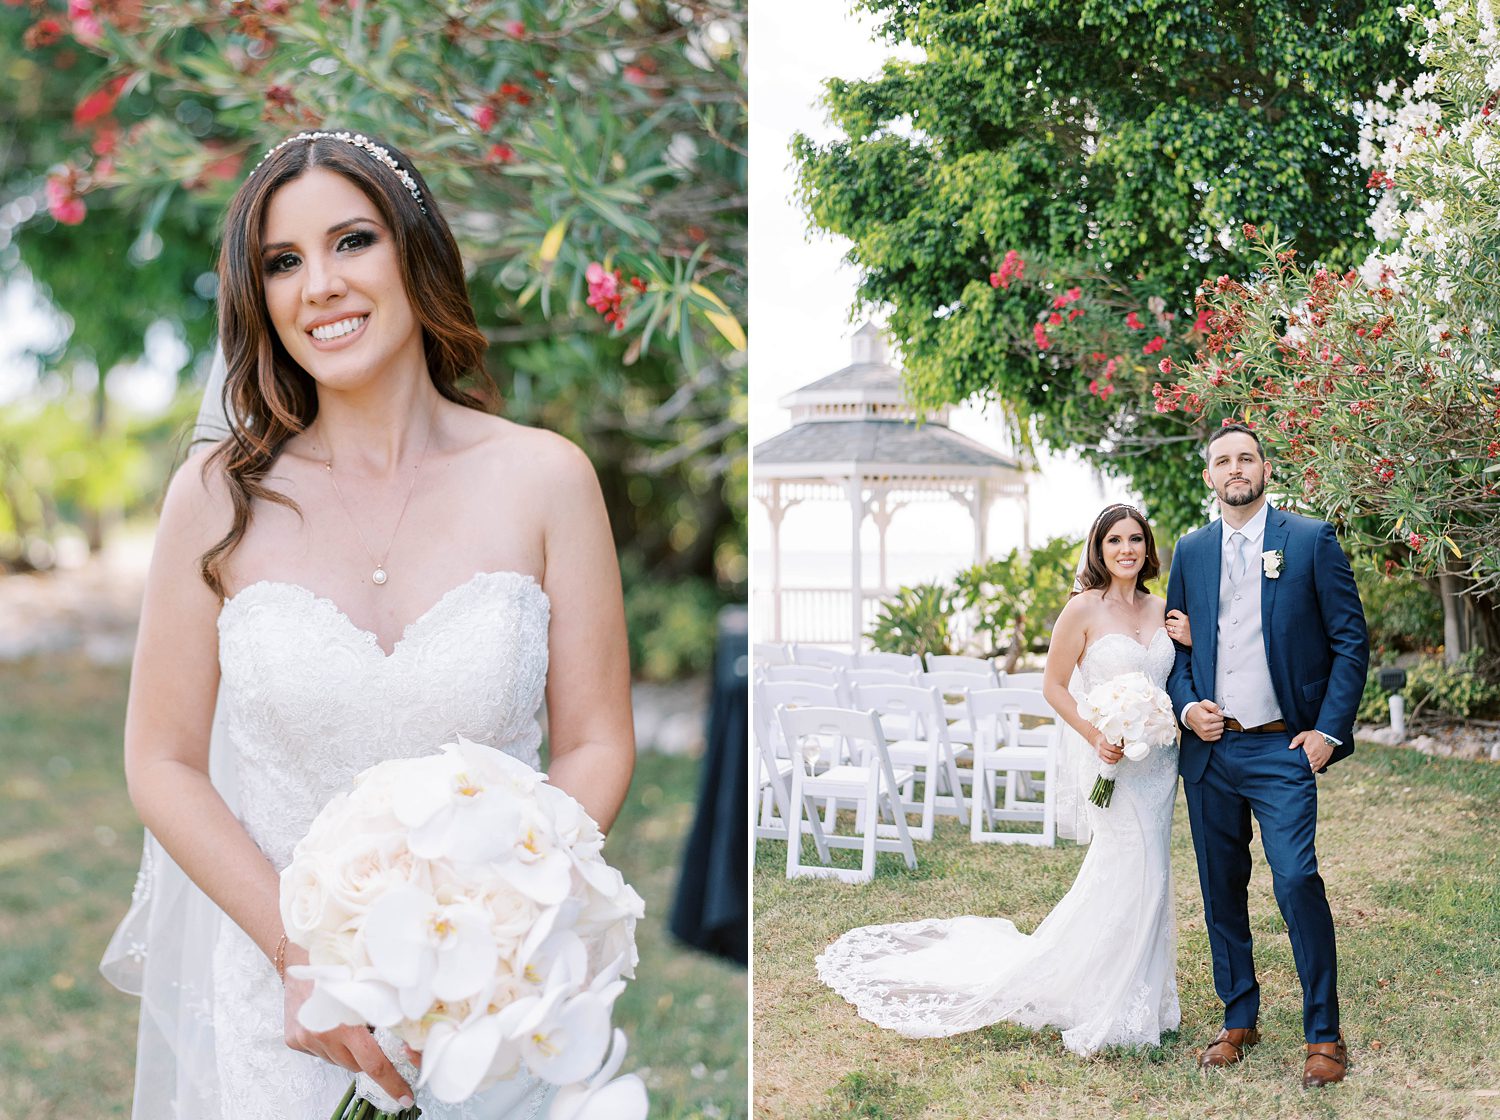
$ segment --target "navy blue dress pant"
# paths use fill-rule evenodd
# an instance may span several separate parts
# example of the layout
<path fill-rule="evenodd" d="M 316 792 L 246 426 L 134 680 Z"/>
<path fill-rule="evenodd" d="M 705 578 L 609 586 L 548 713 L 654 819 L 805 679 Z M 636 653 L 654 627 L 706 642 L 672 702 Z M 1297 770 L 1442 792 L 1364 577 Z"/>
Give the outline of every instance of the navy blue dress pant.
<path fill-rule="evenodd" d="M 1259 1009 L 1259 989 L 1255 976 L 1248 911 L 1248 885 L 1251 873 L 1251 814 L 1258 823 L 1275 897 L 1286 924 L 1304 996 L 1304 1029 L 1307 1042 L 1335 1042 L 1339 1024 L 1334 927 L 1315 853 L 1317 783 L 1303 749 L 1289 750 L 1290 736 L 1285 733 L 1238 733 L 1227 730 L 1213 746 L 1201 781 L 1184 783 L 1211 948 L 1215 988 L 1225 1007 L 1223 1025 L 1232 1029 L 1256 1026 Z"/>

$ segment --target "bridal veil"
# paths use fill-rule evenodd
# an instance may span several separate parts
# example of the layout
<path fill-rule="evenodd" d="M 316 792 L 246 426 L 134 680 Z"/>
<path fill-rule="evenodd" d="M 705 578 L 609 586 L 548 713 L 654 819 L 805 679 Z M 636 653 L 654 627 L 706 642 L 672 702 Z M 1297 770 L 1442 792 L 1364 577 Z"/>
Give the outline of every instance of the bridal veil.
<path fill-rule="evenodd" d="M 213 1008 L 212 958 L 222 912 L 186 875 L 147 830 L 138 875 L 128 911 L 119 924 L 101 960 L 100 971 L 116 988 L 141 998 L 133 1110 L 134 1120 L 196 1120 L 221 1115 L 216 1068 Z M 229 433 L 222 395 L 227 370 L 221 353 L 216 353 L 193 434 L 192 445 L 217 442 Z M 234 772 L 223 744 L 221 720 L 225 705 L 217 702 L 210 740 L 210 777 L 231 811 L 239 812 Z"/>

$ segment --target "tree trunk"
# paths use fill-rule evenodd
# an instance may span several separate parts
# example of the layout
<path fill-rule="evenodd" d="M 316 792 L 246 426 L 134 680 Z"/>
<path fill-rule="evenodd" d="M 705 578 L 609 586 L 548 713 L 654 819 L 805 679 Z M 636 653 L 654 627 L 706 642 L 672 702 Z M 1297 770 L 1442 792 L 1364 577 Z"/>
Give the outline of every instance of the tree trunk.
<path fill-rule="evenodd" d="M 1469 581 L 1458 573 L 1444 572 L 1439 575 L 1439 587 L 1443 609 L 1445 664 L 1453 665 L 1471 649 L 1484 649 L 1491 658 L 1500 657 L 1500 603 L 1493 594 L 1472 594 Z"/>

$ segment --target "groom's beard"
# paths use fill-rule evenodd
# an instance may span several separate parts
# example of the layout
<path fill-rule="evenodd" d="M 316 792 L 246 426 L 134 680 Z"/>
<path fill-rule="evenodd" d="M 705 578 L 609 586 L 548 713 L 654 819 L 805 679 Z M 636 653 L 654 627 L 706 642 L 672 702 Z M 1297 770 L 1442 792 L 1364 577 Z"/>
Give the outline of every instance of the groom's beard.
<path fill-rule="evenodd" d="M 1265 489 L 1265 482 L 1252 479 L 1244 479 L 1248 486 L 1243 490 L 1234 490 L 1233 485 L 1241 480 L 1234 480 L 1227 484 L 1224 489 L 1218 492 L 1219 500 L 1227 505 L 1237 507 L 1250 504 L 1260 498 Z"/>

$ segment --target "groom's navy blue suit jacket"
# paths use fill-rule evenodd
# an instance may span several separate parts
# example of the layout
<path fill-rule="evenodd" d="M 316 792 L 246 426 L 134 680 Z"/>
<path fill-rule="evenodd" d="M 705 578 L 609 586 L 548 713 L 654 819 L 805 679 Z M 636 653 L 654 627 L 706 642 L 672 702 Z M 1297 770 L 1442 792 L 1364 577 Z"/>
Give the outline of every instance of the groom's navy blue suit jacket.
<path fill-rule="evenodd" d="M 1337 761 L 1353 752 L 1353 724 L 1365 684 L 1368 661 L 1367 629 L 1352 570 L 1330 524 L 1270 507 L 1261 549 L 1283 553 L 1279 577 L 1267 578 L 1261 565 L 1262 631 L 1275 695 L 1291 736 L 1313 728 L 1342 741 L 1328 761 Z M 1179 646 L 1167 688 L 1179 717 L 1188 703 L 1215 697 L 1222 521 L 1216 521 L 1183 537 L 1173 555 L 1167 595 L 1167 609 L 1185 611 L 1191 626 L 1192 649 Z M 1186 781 L 1201 780 L 1212 747 L 1184 726 L 1179 768 Z"/>

